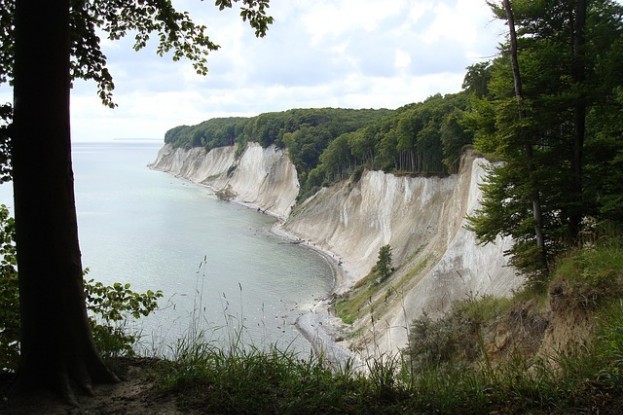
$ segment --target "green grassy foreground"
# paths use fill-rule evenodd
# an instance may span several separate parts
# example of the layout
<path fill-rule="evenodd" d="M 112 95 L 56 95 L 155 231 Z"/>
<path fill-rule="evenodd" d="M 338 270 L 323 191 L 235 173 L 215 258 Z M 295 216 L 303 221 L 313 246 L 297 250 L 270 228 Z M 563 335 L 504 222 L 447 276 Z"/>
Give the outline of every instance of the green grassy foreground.
<path fill-rule="evenodd" d="M 174 396 L 180 410 L 201 413 L 243 414 L 315 414 L 322 413 L 345 414 L 386 414 L 423 413 L 458 414 L 589 413 L 618 414 L 623 406 L 623 388 L 620 356 L 602 353 L 609 351 L 603 344 L 599 352 L 560 359 L 561 369 L 557 371 L 540 364 L 530 364 L 519 359 L 496 368 L 482 367 L 472 370 L 456 369 L 410 374 L 406 371 L 408 364 L 400 358 L 383 363 L 374 360 L 369 364 L 370 373 L 366 376 L 350 371 L 335 371 L 327 367 L 321 359 L 301 360 L 294 355 L 277 351 L 267 352 L 252 351 L 227 355 L 205 347 L 192 347 L 174 361 L 162 361 L 150 371 L 161 396 Z"/>
<path fill-rule="evenodd" d="M 454 308 L 447 318 L 428 325 L 426 338 L 398 356 L 367 360 L 364 368 L 333 369 L 320 357 L 302 359 L 294 352 L 233 349 L 227 353 L 198 341 L 180 342 L 172 360 L 159 362 L 149 373 L 162 396 L 174 396 L 180 410 L 199 413 L 268 414 L 420 414 L 575 414 L 580 413 L 619 414 L 623 406 L 623 242 L 618 240 L 579 250 L 560 260 L 547 291 L 518 293 L 515 298 L 498 301 L 487 298 L 469 301 Z M 488 351 L 485 330 L 474 330 L 475 321 L 481 329 L 513 312 L 512 304 L 527 302 L 537 309 L 547 307 L 547 298 L 563 280 L 566 287 L 566 308 L 579 310 L 591 320 L 591 337 L 583 340 L 580 347 L 557 354 L 540 355 L 517 344 L 503 358 L 495 357 Z M 413 327 L 426 323 L 420 319 Z M 470 343 L 470 336 L 479 341 Z"/>

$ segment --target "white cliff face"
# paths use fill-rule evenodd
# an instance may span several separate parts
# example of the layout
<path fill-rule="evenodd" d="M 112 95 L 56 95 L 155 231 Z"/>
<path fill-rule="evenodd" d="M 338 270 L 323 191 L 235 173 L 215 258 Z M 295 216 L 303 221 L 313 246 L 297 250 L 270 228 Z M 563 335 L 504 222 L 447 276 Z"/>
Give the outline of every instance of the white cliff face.
<path fill-rule="evenodd" d="M 249 143 L 246 149 L 237 160 L 235 156 L 235 147 L 223 147 L 214 149 L 207 153 L 203 148 L 195 148 L 187 150 L 166 145 L 161 149 L 156 160 L 150 167 L 176 175 L 209 187 L 216 191 L 228 189 L 233 196 L 233 200 L 265 211 L 283 220 L 287 217 L 298 195 L 299 184 L 295 168 L 285 153 L 273 146 L 263 149 L 259 144 Z"/>
<path fill-rule="evenodd" d="M 466 154 L 458 174 L 445 178 L 398 177 L 378 171 L 365 172 L 358 184 L 342 183 L 328 189 L 324 189 L 297 208 L 283 226 L 286 230 L 323 250 L 333 252 L 342 263 L 348 276 L 336 289 L 336 293 L 343 293 L 368 274 L 377 260 L 380 247 L 387 244 L 391 245 L 393 253 L 393 264 L 397 269 L 388 282 L 370 301 L 380 304 L 374 311 L 375 333 L 371 332 L 371 315 L 364 316 L 355 325 L 370 332 L 360 342 L 375 341 L 374 347 L 379 353 L 392 352 L 407 345 L 409 322 L 425 313 L 434 317 L 448 310 L 452 302 L 482 295 L 508 296 L 524 282 L 508 264 L 503 252 L 511 247 L 511 240 L 499 238 L 495 244 L 478 245 L 474 233 L 465 229 L 465 216 L 479 207 L 479 201 L 482 195 L 479 186 L 486 173 L 487 161 Z"/>
<path fill-rule="evenodd" d="M 177 176 L 185 178 L 196 183 L 203 183 L 208 180 L 224 174 L 235 162 L 235 150 L 230 147 L 223 147 L 215 149 L 208 153 L 202 148 L 195 148 L 188 150 L 180 148 L 174 149 L 169 145 L 165 145 L 159 152 L 156 161 L 150 165 L 151 168 L 173 174 Z"/>
<path fill-rule="evenodd" d="M 380 305 L 374 309 L 374 326 L 370 315 L 364 316 L 354 324 L 366 333 L 359 342 L 374 340 L 375 350 L 380 353 L 393 352 L 407 345 L 409 322 L 425 313 L 435 316 L 447 311 L 453 301 L 484 295 L 507 296 L 524 282 L 508 264 L 503 252 L 511 247 L 511 240 L 499 238 L 495 244 L 478 245 L 474 233 L 465 229 L 465 216 L 477 209 L 482 196 L 479 186 L 486 172 L 487 162 L 470 154 L 464 156 L 459 173 L 446 178 L 400 177 L 378 171 L 366 171 L 358 183 L 344 182 L 322 189 L 291 212 L 299 189 L 296 171 L 286 154 L 272 147 L 263 150 L 258 144 L 250 144 L 237 161 L 233 147 L 215 149 L 206 154 L 203 149 L 181 150 L 165 146 L 152 166 L 209 186 L 217 190 L 228 188 L 235 196 L 235 200 L 267 211 L 285 220 L 283 230 L 334 257 L 343 267 L 346 277 L 339 280 L 335 290 L 338 294 L 346 292 L 358 281 L 367 275 L 377 260 L 380 247 L 389 244 L 392 248 L 393 264 L 396 269 L 388 282 L 370 301 Z"/>
<path fill-rule="evenodd" d="M 369 171 L 364 173 L 359 183 L 341 183 L 329 189 L 323 189 L 317 194 L 303 203 L 288 219 L 284 225 L 286 230 L 322 249 L 334 253 L 342 263 L 348 275 L 346 282 L 337 288 L 338 292 L 346 290 L 368 273 L 377 260 L 378 252 L 381 246 L 391 244 L 393 251 L 393 257 L 396 264 L 402 263 L 419 247 L 431 240 L 435 234 L 441 211 L 439 207 L 448 198 L 455 186 L 455 179 L 398 177 L 378 171 Z"/>
<path fill-rule="evenodd" d="M 499 237 L 493 244 L 479 245 L 473 232 L 467 230 L 465 216 L 473 213 L 480 205 L 482 193 L 479 187 L 485 176 L 488 163 L 482 159 L 476 159 L 472 161 L 466 160 L 458 178 L 457 185 L 440 218 L 437 237 L 424 250 L 423 255 L 430 253 L 432 258 L 439 256 L 439 261 L 433 261 L 420 272 L 421 279 L 413 286 L 400 293 L 402 297 L 400 307 L 391 307 L 383 318 L 384 328 L 377 339 L 383 350 L 389 351 L 407 347 L 409 322 L 425 313 L 433 317 L 439 316 L 448 310 L 454 301 L 489 295 L 501 297 L 508 296 L 521 287 L 524 281 L 514 268 L 510 267 L 503 253 L 512 247 L 512 239 Z"/>

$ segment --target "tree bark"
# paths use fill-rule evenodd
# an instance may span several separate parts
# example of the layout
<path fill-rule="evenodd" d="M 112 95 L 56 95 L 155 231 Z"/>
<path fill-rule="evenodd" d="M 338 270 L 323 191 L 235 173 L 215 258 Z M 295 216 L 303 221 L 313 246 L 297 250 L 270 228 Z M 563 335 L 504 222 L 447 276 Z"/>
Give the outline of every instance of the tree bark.
<path fill-rule="evenodd" d="M 534 228 L 536 243 L 540 254 L 543 267 L 547 270 L 547 254 L 545 244 L 540 196 L 538 186 L 534 177 L 534 162 L 533 147 L 528 138 L 526 140 L 524 148 L 529 182 L 531 189 L 531 201 L 534 224 Z M 507 16 L 507 20 L 509 28 L 509 33 L 511 53 L 511 61 L 514 83 L 514 87 L 516 99 L 521 103 L 523 99 L 523 93 L 522 82 L 518 58 L 518 47 L 514 16 L 510 0 L 503 0 L 502 3 Z M 520 108 L 520 118 L 522 116 Z"/>
<path fill-rule="evenodd" d="M 584 211 L 583 173 L 584 153 L 584 142 L 586 127 L 586 106 L 587 108 L 586 96 L 584 92 L 584 85 L 586 77 L 585 46 L 585 30 L 587 14 L 587 4 L 585 0 L 576 0 L 575 13 L 573 25 L 573 79 L 576 85 L 579 89 L 579 95 L 576 99 L 574 110 L 574 133 L 573 154 L 571 164 L 571 169 L 572 187 L 571 192 L 573 199 L 571 202 L 573 204 L 569 220 L 569 236 L 572 241 L 576 242 L 580 229 L 580 225 Z"/>
<path fill-rule="evenodd" d="M 16 4 L 15 37 L 13 160 L 13 170 L 17 255 L 19 276 L 21 327 L 21 359 L 16 392 L 29 392 L 35 389 L 52 390 L 75 402 L 71 385 L 76 385 L 86 392 L 90 392 L 92 383 L 116 380 L 115 376 L 107 370 L 94 346 L 88 323 L 84 295 L 81 256 L 79 245 L 73 185 L 70 138 L 69 95 L 70 86 L 69 63 L 70 50 L 69 23 L 69 0 L 18 0 Z"/>

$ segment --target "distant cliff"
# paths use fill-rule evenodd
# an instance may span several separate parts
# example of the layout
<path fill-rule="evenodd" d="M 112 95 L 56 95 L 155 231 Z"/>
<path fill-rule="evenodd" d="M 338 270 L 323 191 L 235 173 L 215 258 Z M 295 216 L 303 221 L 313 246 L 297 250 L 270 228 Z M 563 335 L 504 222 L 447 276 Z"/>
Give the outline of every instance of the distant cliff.
<path fill-rule="evenodd" d="M 523 282 L 508 265 L 502 252 L 510 247 L 510 240 L 500 238 L 495 245 L 478 246 L 473 233 L 465 230 L 465 215 L 479 206 L 480 191 L 478 185 L 483 179 L 487 162 L 469 152 L 463 156 L 459 173 L 445 178 L 401 177 L 377 171 L 365 171 L 358 182 L 344 181 L 329 188 L 324 188 L 291 210 L 295 203 L 299 188 L 295 169 L 285 153 L 272 147 L 265 149 L 256 144 L 250 144 L 238 160 L 233 147 L 218 148 L 207 153 L 202 149 L 182 150 L 164 146 L 152 167 L 210 186 L 217 191 L 227 189 L 235 200 L 267 211 L 284 220 L 282 227 L 285 231 L 319 249 L 331 253 L 344 269 L 346 276 L 338 281 L 335 294 L 347 296 L 376 263 L 379 247 L 388 244 L 392 247 L 394 272 L 387 282 L 365 294 L 369 297 L 352 329 L 364 334 L 352 339 L 352 346 L 362 348 L 373 340 L 379 352 L 393 351 L 406 345 L 408 321 L 423 314 L 437 315 L 447 310 L 454 300 L 464 299 L 469 295 L 508 295 Z"/>
<path fill-rule="evenodd" d="M 154 169 L 170 173 L 210 187 L 216 191 L 226 191 L 234 201 L 258 208 L 283 220 L 288 216 L 298 194 L 299 185 L 295 168 L 283 151 L 277 149 L 273 146 L 264 149 L 258 144 L 250 142 L 241 156 L 236 159 L 234 146 L 216 148 L 207 153 L 203 148 L 195 148 L 188 150 L 180 148 L 175 149 L 169 145 L 165 145 L 160 151 L 155 162 L 149 166 Z"/>

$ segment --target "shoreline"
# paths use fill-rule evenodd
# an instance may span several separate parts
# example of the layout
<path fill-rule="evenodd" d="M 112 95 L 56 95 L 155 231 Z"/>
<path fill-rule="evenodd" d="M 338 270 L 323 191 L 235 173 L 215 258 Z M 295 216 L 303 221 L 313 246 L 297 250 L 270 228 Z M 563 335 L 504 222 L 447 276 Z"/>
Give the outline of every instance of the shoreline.
<path fill-rule="evenodd" d="M 275 223 L 271 226 L 270 231 L 274 234 L 284 239 L 290 243 L 297 243 L 305 246 L 315 252 L 325 260 L 332 274 L 333 284 L 332 289 L 309 310 L 300 310 L 302 314 L 296 318 L 294 325 L 297 329 L 310 344 L 314 353 L 322 357 L 338 368 L 342 368 L 357 358 L 348 348 L 349 341 L 344 340 L 344 326 L 341 320 L 330 312 L 331 297 L 338 291 L 343 291 L 352 277 L 336 258 L 336 254 L 321 248 L 307 241 L 294 236 L 282 228 L 286 218 L 252 203 L 232 199 L 228 201 L 259 212 L 275 219 Z M 149 163 L 147 168 L 169 174 L 176 178 L 181 179 L 208 189 L 214 194 L 217 194 L 215 188 L 205 183 L 196 182 L 183 176 L 164 171 L 154 167 L 155 163 Z"/>
<path fill-rule="evenodd" d="M 333 279 L 333 286 L 326 298 L 322 298 L 309 310 L 305 312 L 296 319 L 295 326 L 310 344 L 314 352 L 328 361 L 334 367 L 343 369 L 349 364 L 352 368 L 352 363 L 357 357 L 348 348 L 349 342 L 344 339 L 345 327 L 340 318 L 331 312 L 331 297 L 339 290 L 343 289 L 346 281 L 348 272 L 335 259 L 335 254 L 320 248 L 306 240 L 294 236 L 283 229 L 283 221 L 277 220 L 271 228 L 271 232 L 289 241 L 303 245 L 315 252 L 325 260 L 331 271 Z"/>

